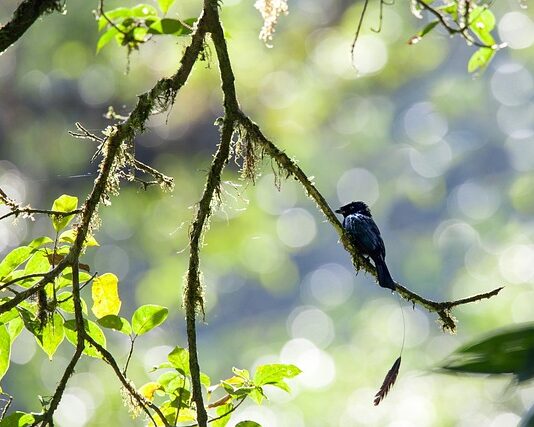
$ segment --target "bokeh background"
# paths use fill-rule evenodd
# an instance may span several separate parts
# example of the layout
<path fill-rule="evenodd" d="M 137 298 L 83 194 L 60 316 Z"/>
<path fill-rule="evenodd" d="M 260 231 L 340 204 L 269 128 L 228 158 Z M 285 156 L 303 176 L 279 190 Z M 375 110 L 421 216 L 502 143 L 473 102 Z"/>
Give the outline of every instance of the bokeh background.
<path fill-rule="evenodd" d="M 287 180 L 277 190 L 270 161 L 266 158 L 255 186 L 239 180 L 238 167 L 231 163 L 224 174 L 224 203 L 212 220 L 200 261 L 206 284 L 206 322 L 199 325 L 200 363 L 214 381 L 231 376 L 231 366 L 250 369 L 263 362 L 295 363 L 305 372 L 291 382 L 292 394 L 271 389 L 269 403 L 241 407 L 229 425 L 250 418 L 268 427 L 334 426 L 514 426 L 534 401 L 534 385 L 515 387 L 509 378 L 445 376 L 434 368 L 459 345 L 493 330 L 534 319 L 534 196 L 534 30 L 533 13 L 514 0 L 495 2 L 499 40 L 508 43 L 482 75 L 468 75 L 466 65 L 473 48 L 439 31 L 412 47 L 406 42 L 425 24 L 411 15 L 404 1 L 385 8 L 382 32 L 370 31 L 379 25 L 377 4 L 372 4 L 356 49 L 357 74 L 351 63 L 350 45 L 362 7 L 362 1 L 324 0 L 290 0 L 290 14 L 280 18 L 271 50 L 257 38 L 263 22 L 252 1 L 225 0 L 222 12 L 243 109 L 310 175 L 333 208 L 353 200 L 365 200 L 371 207 L 386 243 L 388 264 L 395 279 L 432 300 L 451 300 L 507 285 L 499 297 L 454 310 L 460 326 L 455 337 L 442 333 L 434 315 L 402 302 L 406 326 L 406 339 L 399 381 L 380 407 L 373 407 L 373 397 L 402 345 L 403 323 L 398 298 L 377 287 L 370 275 L 356 274 L 335 233 L 295 181 Z M 92 13 L 97 1 L 67 2 L 68 13 L 45 16 L 0 58 L 0 187 L 14 199 L 45 209 L 63 192 L 84 199 L 94 180 L 96 165 L 89 162 L 96 147 L 68 135 L 77 120 L 95 133 L 109 124 L 103 116 L 109 105 L 127 115 L 140 94 L 176 69 L 187 40 L 164 37 L 145 44 L 127 60 L 126 50 L 112 43 L 96 55 L 97 28 Z M 147 372 L 176 345 L 186 346 L 184 316 L 181 306 L 182 279 L 188 261 L 187 232 L 219 136 L 213 122 L 222 112 L 216 61 L 200 62 L 169 113 L 152 116 L 147 132 L 136 140 L 138 157 L 177 180 L 173 194 L 123 183 L 121 195 L 100 211 L 103 224 L 96 236 L 102 247 L 88 251 L 83 259 L 96 271 L 119 275 L 123 317 L 130 317 L 137 305 L 152 303 L 170 307 L 168 323 L 138 340 L 130 375 L 138 387 L 154 376 Z M 87 359 L 72 376 L 56 418 L 58 426 L 143 425 L 142 420 L 132 421 L 120 400 L 118 382 L 104 363 Z M 51 395 L 73 348 L 65 341 L 51 363 L 26 331 L 14 343 L 11 368 L 1 387 L 16 397 L 12 408 L 40 411 L 36 394 Z M 48 218 L 0 222 L 0 250 L 2 254 L 38 235 L 53 233 Z M 179 1 L 170 12 L 184 19 L 198 15 L 200 1 Z M 122 363 L 126 359 L 128 342 L 108 330 L 108 344 Z M 0 22 L 6 22 L 18 2 L 5 0 L 0 5 Z M 105 2 L 108 9 L 137 2 L 116 0 Z"/>

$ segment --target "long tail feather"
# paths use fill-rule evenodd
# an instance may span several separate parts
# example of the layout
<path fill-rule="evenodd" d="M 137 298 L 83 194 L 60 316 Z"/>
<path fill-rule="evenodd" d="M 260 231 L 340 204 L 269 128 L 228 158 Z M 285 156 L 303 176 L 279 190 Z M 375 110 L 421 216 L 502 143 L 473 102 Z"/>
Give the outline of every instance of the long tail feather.
<path fill-rule="evenodd" d="M 392 367 L 388 372 L 386 376 L 382 385 L 379 390 L 375 395 L 374 404 L 376 406 L 385 398 L 391 388 L 394 384 L 397 378 L 399 372 L 401 361 L 401 357 L 399 356 L 394 363 Z"/>
<path fill-rule="evenodd" d="M 390 274 L 386 264 L 383 258 L 376 258 L 375 262 L 377 273 L 378 282 L 380 286 L 384 288 L 388 288 L 392 290 L 396 289 L 395 283 Z"/>

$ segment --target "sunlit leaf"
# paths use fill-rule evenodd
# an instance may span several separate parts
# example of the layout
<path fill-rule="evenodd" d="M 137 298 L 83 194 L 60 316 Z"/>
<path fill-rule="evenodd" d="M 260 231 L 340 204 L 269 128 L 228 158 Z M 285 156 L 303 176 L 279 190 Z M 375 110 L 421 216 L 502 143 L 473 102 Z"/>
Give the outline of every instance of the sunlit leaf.
<path fill-rule="evenodd" d="M 121 302 L 118 292 L 118 280 L 117 276 L 111 273 L 107 273 L 98 277 L 93 281 L 92 288 L 92 294 L 93 304 L 92 311 L 98 319 L 108 315 L 116 315 L 120 312 Z"/>
<path fill-rule="evenodd" d="M 4 278 L 10 274 L 14 270 L 28 259 L 33 252 L 34 249 L 28 246 L 22 246 L 14 249 L 4 258 L 0 264 L 0 280 Z"/>
<path fill-rule="evenodd" d="M 138 391 L 143 397 L 149 401 L 153 401 L 155 392 L 163 387 L 160 384 L 156 382 L 149 382 L 140 387 Z"/>
<path fill-rule="evenodd" d="M 432 31 L 436 26 L 439 22 L 440 21 L 433 21 L 428 24 L 418 33 L 409 39 L 408 44 L 412 45 L 418 43 L 424 36 Z"/>
<path fill-rule="evenodd" d="M 87 334 L 93 338 L 100 345 L 105 348 L 106 346 L 106 341 L 105 336 L 102 331 L 97 324 L 89 320 L 84 319 L 84 328 Z M 76 325 L 75 320 L 69 320 L 64 323 L 65 333 L 68 341 L 72 343 L 75 347 L 77 343 L 77 338 Z M 83 353 L 89 356 L 97 358 L 101 358 L 102 357 L 99 351 L 93 346 L 87 343 L 86 344 Z"/>
<path fill-rule="evenodd" d="M 97 323 L 103 327 L 116 330 L 124 334 L 129 335 L 131 334 L 132 330 L 131 326 L 127 319 L 120 317 L 116 315 L 108 315 L 98 318 Z"/>
<path fill-rule="evenodd" d="M 193 410 L 189 408 L 182 408 L 179 413 L 178 419 L 177 421 L 182 423 L 185 422 L 196 421 L 196 411 Z"/>
<path fill-rule="evenodd" d="M 166 14 L 171 6 L 174 4 L 175 0 L 158 0 L 158 4 L 163 13 Z"/>
<path fill-rule="evenodd" d="M 1 314 L 0 315 L 0 324 L 6 324 L 12 320 L 20 316 L 16 308 L 12 308 L 12 309 Z M 4 301 L 3 299 L 2 302 Z"/>
<path fill-rule="evenodd" d="M 0 327 L 0 379 L 3 378 L 9 367 L 10 359 L 11 341 L 12 343 L 11 337 L 5 325 L 1 324 Z"/>
<path fill-rule="evenodd" d="M 7 330 L 11 338 L 11 339 L 12 344 L 21 332 L 24 327 L 24 324 L 22 320 L 18 315 L 17 317 L 12 320 L 8 323 L 6 324 Z"/>
<path fill-rule="evenodd" d="M 254 421 L 246 420 L 248 421 L 242 421 L 237 424 L 236 423 L 236 427 L 260 427 L 262 426 L 258 423 Z"/>
<path fill-rule="evenodd" d="M 211 384 L 211 380 L 209 376 L 206 374 L 201 372 L 200 375 L 200 380 L 201 384 L 205 386 L 207 390 L 209 388 Z"/>
<path fill-rule="evenodd" d="M 96 53 L 99 53 L 100 50 L 112 40 L 116 35 L 120 34 L 117 28 L 113 27 L 111 27 L 104 33 L 102 35 L 99 39 L 97 43 L 96 49 Z"/>
<path fill-rule="evenodd" d="M 185 381 L 184 377 L 174 370 L 173 372 L 167 372 L 163 374 L 158 378 L 158 382 L 162 387 L 166 393 L 170 394 L 175 392 L 179 388 L 184 386 L 184 381 Z"/>
<path fill-rule="evenodd" d="M 51 262 L 48 257 L 48 253 L 47 253 L 46 249 L 41 249 L 34 253 L 26 265 L 24 271 L 24 275 L 39 273 L 45 273 L 49 271 L 51 266 Z M 39 278 L 36 280 L 40 280 Z"/>
<path fill-rule="evenodd" d="M 470 73 L 481 70 L 487 67 L 487 66 L 495 54 L 497 50 L 490 48 L 481 47 L 477 50 L 474 53 L 471 57 L 468 62 L 468 70 Z"/>
<path fill-rule="evenodd" d="M 17 411 L 7 416 L 0 421 L 0 427 L 28 427 L 33 425 L 36 420 L 35 419 L 34 415 L 22 412 Z"/>
<path fill-rule="evenodd" d="M 68 291 L 57 294 L 58 308 L 68 313 L 74 313 L 75 311 L 73 298 L 72 296 L 72 292 Z M 87 306 L 85 300 L 82 298 L 80 298 L 81 305 L 82 307 L 82 311 L 87 314 Z"/>
<path fill-rule="evenodd" d="M 192 30 L 184 25 L 181 21 L 174 19 L 164 18 L 156 21 L 150 25 L 148 32 L 152 34 L 165 34 L 169 35 L 182 36 L 191 34 Z"/>
<path fill-rule="evenodd" d="M 53 204 L 52 209 L 54 211 L 65 212 L 69 212 L 77 209 L 78 202 L 78 198 L 74 196 L 64 194 L 56 199 Z M 55 230 L 58 232 L 65 228 L 72 219 L 73 219 L 74 215 L 63 216 L 59 215 L 52 215 L 52 222 Z"/>
<path fill-rule="evenodd" d="M 71 229 L 64 231 L 59 237 L 58 241 L 61 242 L 66 242 L 72 244 L 74 243 L 77 235 L 77 229 Z M 95 246 L 99 246 L 98 242 L 96 240 L 91 234 L 87 235 L 84 244 L 84 246 L 90 247 Z"/>
<path fill-rule="evenodd" d="M 137 335 L 141 335 L 151 330 L 164 322 L 168 315 L 168 309 L 165 307 L 157 305 L 143 305 L 134 312 L 132 319 L 132 326 L 133 332 Z"/>
<path fill-rule="evenodd" d="M 53 241 L 50 237 L 44 236 L 33 239 L 28 245 L 28 246 L 34 249 L 38 249 L 39 247 L 44 245 L 46 244 L 53 243 Z"/>
<path fill-rule="evenodd" d="M 261 365 L 257 367 L 254 377 L 254 385 L 260 386 L 270 384 L 275 385 L 279 382 L 285 379 L 292 378 L 296 376 L 302 372 L 299 368 L 294 365 L 286 364 L 271 364 L 267 365 Z"/>
<path fill-rule="evenodd" d="M 495 16 L 491 10 L 487 7 L 483 6 L 477 6 L 471 11 L 470 16 L 470 28 L 472 29 L 476 28 L 477 29 L 482 30 L 488 33 L 495 28 L 496 20 Z"/>
<path fill-rule="evenodd" d="M 222 406 L 218 406 L 216 410 L 217 417 L 222 417 L 212 423 L 211 424 L 212 427 L 225 427 L 228 423 L 230 420 L 231 416 L 231 412 L 233 409 L 234 405 L 230 402 Z"/>
<path fill-rule="evenodd" d="M 144 18 L 152 16 L 157 16 L 157 12 L 156 8 L 150 5 L 146 4 L 139 4 L 131 9 L 132 13 L 132 16 L 137 17 Z"/>
<path fill-rule="evenodd" d="M 114 21 L 128 17 L 132 17 L 132 12 L 130 8 L 120 7 L 115 9 L 104 12 L 104 15 L 101 15 L 98 20 L 98 30 L 101 31 L 107 25 L 111 25 L 109 21 Z"/>
<path fill-rule="evenodd" d="M 173 365 L 173 367 L 183 374 L 186 375 L 190 375 L 189 358 L 189 354 L 187 350 L 183 348 L 177 346 L 169 353 L 168 358 L 169 362 Z"/>
<path fill-rule="evenodd" d="M 51 360 L 54 353 L 63 340 L 65 335 L 64 326 L 64 319 L 58 313 L 54 313 L 52 317 L 50 317 L 43 327 L 40 336 L 36 336 L 37 341 L 40 346 L 45 352 Z"/>

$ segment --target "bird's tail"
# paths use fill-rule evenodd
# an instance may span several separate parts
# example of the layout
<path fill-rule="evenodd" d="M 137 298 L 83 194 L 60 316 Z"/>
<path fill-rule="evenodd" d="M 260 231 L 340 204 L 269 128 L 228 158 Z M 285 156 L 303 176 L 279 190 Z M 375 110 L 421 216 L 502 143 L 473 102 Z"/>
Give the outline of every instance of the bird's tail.
<path fill-rule="evenodd" d="M 375 262 L 377 273 L 378 282 L 381 287 L 390 289 L 395 291 L 396 287 L 395 283 L 390 274 L 384 259 L 379 257 Z"/>

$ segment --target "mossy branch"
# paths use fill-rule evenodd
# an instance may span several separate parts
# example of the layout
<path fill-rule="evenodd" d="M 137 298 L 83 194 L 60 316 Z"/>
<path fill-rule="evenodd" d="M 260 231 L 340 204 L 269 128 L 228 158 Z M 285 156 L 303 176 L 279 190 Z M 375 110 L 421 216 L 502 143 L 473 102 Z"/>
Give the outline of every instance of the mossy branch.
<path fill-rule="evenodd" d="M 54 11 L 62 12 L 64 5 L 64 1 L 60 0 L 23 0 L 16 9 L 10 21 L 0 28 L 0 54 L 4 51 L 18 40 L 35 22 L 39 17 L 46 13 L 50 13 Z"/>
<path fill-rule="evenodd" d="M 322 195 L 300 167 L 262 133 L 258 126 L 242 113 L 239 117 L 239 123 L 247 130 L 251 139 L 259 145 L 267 155 L 274 159 L 279 167 L 290 175 L 295 177 L 304 188 L 308 196 L 315 201 L 317 206 L 338 234 L 345 249 L 350 255 L 356 270 L 362 269 L 377 278 L 376 269 L 354 246 L 334 213 Z M 497 288 L 491 291 L 455 301 L 436 302 L 425 298 L 411 291 L 402 285 L 397 283 L 396 292 L 403 298 L 428 310 L 437 314 L 442 324 L 442 328 L 450 333 L 454 333 L 456 329 L 456 322 L 451 313 L 451 309 L 457 306 L 490 298 L 498 294 L 503 287 Z"/>

